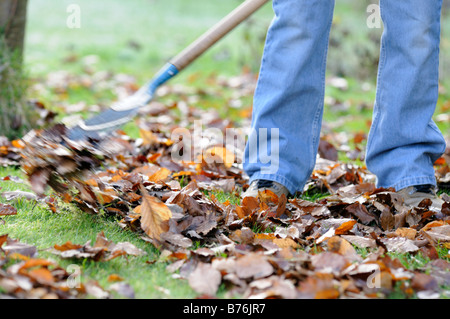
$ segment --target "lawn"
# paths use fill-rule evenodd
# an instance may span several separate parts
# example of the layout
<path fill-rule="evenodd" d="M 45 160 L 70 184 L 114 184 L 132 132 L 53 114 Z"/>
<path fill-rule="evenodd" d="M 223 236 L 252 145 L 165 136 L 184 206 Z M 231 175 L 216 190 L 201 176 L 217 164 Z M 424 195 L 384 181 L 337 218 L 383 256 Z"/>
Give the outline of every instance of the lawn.
<path fill-rule="evenodd" d="M 53 2 L 42 0 L 34 0 L 30 2 L 26 42 L 25 69 L 30 79 L 30 97 L 41 101 L 49 109 L 58 113 L 57 120 L 64 120 L 69 106 L 81 103 L 106 107 L 118 97 L 106 80 L 91 87 L 82 86 L 83 80 L 103 72 L 131 76 L 131 83 L 136 86 L 145 83 L 168 60 L 241 2 L 237 0 L 133 0 L 126 2 L 115 0 L 104 1 L 68 0 Z M 55 214 L 46 204 L 22 199 L 11 202 L 0 197 L 0 202 L 11 204 L 18 210 L 17 215 L 4 217 L 0 222 L 0 235 L 6 234 L 25 243 L 38 247 L 40 257 L 52 259 L 66 269 L 73 263 L 82 266 L 82 282 L 96 281 L 107 290 L 111 285 L 110 276 L 116 274 L 132 287 L 137 298 L 193 298 L 199 295 L 185 281 L 177 279 L 165 269 L 170 263 L 158 249 L 141 239 L 139 234 L 121 228 L 115 218 L 99 215 L 90 215 L 69 204 Z M 376 60 L 378 44 L 367 37 L 377 38 L 381 31 L 354 27 L 366 22 L 365 6 L 347 0 L 337 2 L 328 73 L 323 134 L 335 142 L 335 136 L 342 133 L 348 141 L 357 134 L 367 134 L 371 119 L 372 104 L 375 97 L 375 83 L 376 68 L 369 64 L 366 71 L 360 69 L 359 59 L 367 53 Z M 265 33 L 272 17 L 272 9 L 267 5 L 247 22 L 235 30 L 170 83 L 171 88 L 181 88 L 169 94 L 161 94 L 160 101 L 166 105 L 180 101 L 192 101 L 196 108 L 206 111 L 216 110 L 222 118 L 226 118 L 235 123 L 247 122 L 251 109 L 252 94 L 240 97 L 241 107 L 226 107 L 236 94 L 232 85 L 223 86 L 221 79 L 229 79 L 246 73 L 257 74 Z M 129 256 L 103 262 L 65 260 L 47 251 L 55 245 L 61 245 L 69 241 L 81 245 L 94 240 L 101 230 L 113 243 L 130 242 L 148 254 L 140 257 Z M 450 56 L 450 41 L 444 38 L 442 46 L 443 64 L 442 89 L 436 113 L 437 124 L 446 137 L 450 136 L 450 123 L 442 114 L 448 114 L 450 102 L 450 81 L 445 78 L 447 56 Z M 390 254 L 412 269 L 419 269 L 431 261 L 426 255 Z M 70 29 L 66 23 L 70 14 L 66 10 L 71 3 L 77 3 L 81 11 L 81 28 Z M 1 192 L 18 190 L 31 191 L 28 182 L 0 181 Z M 234 193 L 212 192 L 207 195 L 223 203 L 239 204 L 239 199 Z M 0 178 L 12 176 L 27 180 L 24 174 L 19 168 L 0 168 Z M 132 137 L 139 138 L 139 129 L 135 121 L 125 126 L 124 131 Z M 322 198 L 328 194 L 307 193 L 301 198 L 314 201 Z M 341 150 L 339 159 L 349 163 L 364 164 L 361 160 L 351 159 Z M 388 296 L 395 298 L 407 298 L 403 290 L 398 289 Z M 448 249 L 441 248 L 438 252 L 440 258 L 448 261 Z M 50 84 L 52 80 L 65 84 L 63 91 Z M 79 114 L 84 117 L 91 116 L 88 106 Z M 217 297 L 226 297 L 225 287 L 220 287 Z M 443 35 L 448 34 L 450 23 L 446 22 L 443 27 Z M 369 252 L 358 249 L 360 255 L 365 256 Z M 342 39 L 346 31 L 354 35 Z M 346 83 L 345 88 L 335 83 Z M 76 79 L 70 83 L 68 76 Z M 342 81 L 333 82 L 336 77 Z"/>

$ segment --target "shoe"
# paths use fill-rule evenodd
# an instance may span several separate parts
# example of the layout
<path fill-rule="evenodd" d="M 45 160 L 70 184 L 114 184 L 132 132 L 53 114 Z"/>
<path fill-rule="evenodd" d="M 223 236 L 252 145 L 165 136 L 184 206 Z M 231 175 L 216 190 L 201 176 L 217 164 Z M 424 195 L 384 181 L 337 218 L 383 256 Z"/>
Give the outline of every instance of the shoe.
<path fill-rule="evenodd" d="M 250 185 L 246 192 L 242 194 L 241 198 L 249 197 L 253 197 L 257 198 L 258 197 L 258 193 L 261 192 L 265 190 L 269 190 L 276 194 L 278 196 L 282 196 L 280 195 L 285 194 L 287 197 L 289 194 L 289 192 L 287 188 L 281 184 L 273 181 L 267 180 L 254 180 Z"/>
<path fill-rule="evenodd" d="M 428 207 L 431 211 L 440 212 L 444 203 L 444 201 L 437 196 L 436 191 L 436 187 L 432 185 L 418 185 L 414 186 L 411 186 L 403 189 L 397 192 L 404 198 L 404 204 L 411 207 L 418 207 L 421 202 L 425 199 L 430 199 L 432 204 Z"/>

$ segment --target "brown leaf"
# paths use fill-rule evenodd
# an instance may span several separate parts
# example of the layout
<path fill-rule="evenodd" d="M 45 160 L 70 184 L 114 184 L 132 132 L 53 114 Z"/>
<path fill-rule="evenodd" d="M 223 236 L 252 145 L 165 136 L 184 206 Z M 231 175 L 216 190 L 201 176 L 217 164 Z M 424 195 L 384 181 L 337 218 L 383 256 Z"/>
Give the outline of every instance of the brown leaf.
<path fill-rule="evenodd" d="M 55 279 L 52 274 L 48 269 L 44 268 L 38 268 L 30 271 L 29 271 L 27 275 L 41 284 L 48 285 L 50 285 L 54 283 Z"/>
<path fill-rule="evenodd" d="M 440 258 L 438 253 L 435 247 L 431 245 L 425 245 L 427 246 L 420 247 L 420 251 L 422 254 L 424 256 L 430 259 L 431 260 L 441 260 L 438 258 Z"/>
<path fill-rule="evenodd" d="M 315 217 L 329 215 L 329 209 L 324 205 L 297 198 L 293 199 L 290 199 L 289 202 L 291 203 L 303 212 Z"/>
<path fill-rule="evenodd" d="M 230 234 L 230 239 L 239 243 L 244 244 L 252 244 L 255 238 L 255 234 L 250 228 L 246 227 L 242 227 L 242 229 L 239 229 L 235 231 Z"/>
<path fill-rule="evenodd" d="M 95 243 L 94 243 L 93 247 L 95 248 L 99 248 L 107 250 L 111 250 L 114 246 L 113 242 L 107 239 L 103 231 L 101 231 L 101 232 L 97 234 Z"/>
<path fill-rule="evenodd" d="M 48 182 L 50 178 L 50 170 L 48 169 L 38 169 L 32 173 L 29 177 L 29 180 L 31 184 L 32 188 L 35 193 L 39 195 L 43 195 L 45 191 Z"/>
<path fill-rule="evenodd" d="M 342 235 L 341 237 L 345 239 L 354 245 L 363 248 L 375 248 L 377 247 L 376 242 L 374 239 L 360 236 L 346 235 Z"/>
<path fill-rule="evenodd" d="M 322 139 L 321 139 L 319 143 L 319 147 L 318 152 L 321 157 L 332 161 L 337 161 L 338 159 L 338 152 L 335 146 L 333 145 L 329 142 Z"/>
<path fill-rule="evenodd" d="M 192 246 L 193 244 L 192 240 L 180 234 L 176 234 L 171 232 L 166 232 L 161 234 L 160 239 L 170 243 L 173 245 L 183 248 L 188 248 Z"/>
<path fill-rule="evenodd" d="M 287 198 L 285 194 L 282 194 L 279 198 L 278 205 L 276 211 L 276 217 L 279 217 L 283 215 L 286 210 L 286 208 Z"/>
<path fill-rule="evenodd" d="M 434 290 L 434 291 L 438 289 L 438 284 L 435 278 L 434 278 L 430 275 L 425 274 L 416 272 L 411 282 L 411 287 L 416 290 L 420 291 L 425 290 Z"/>
<path fill-rule="evenodd" d="M 333 273 L 339 274 L 349 263 L 344 256 L 336 253 L 330 252 L 323 252 L 311 257 L 312 264 L 316 271 L 322 272 Z"/>
<path fill-rule="evenodd" d="M 197 266 L 195 270 L 189 275 L 188 280 L 189 284 L 197 293 L 202 294 L 213 296 L 216 294 L 222 279 L 221 273 L 217 270 L 213 268 L 211 264 L 203 263 L 200 262 Z"/>
<path fill-rule="evenodd" d="M 278 276 L 270 276 L 272 277 L 255 280 L 249 284 L 250 291 L 245 294 L 244 298 L 261 299 L 295 299 L 297 295 L 296 289 L 294 285 L 291 281 L 284 279 Z"/>
<path fill-rule="evenodd" d="M 251 211 L 252 211 L 260 207 L 257 198 L 253 197 L 245 197 L 242 201 L 242 206 L 247 208 Z"/>
<path fill-rule="evenodd" d="M 346 207 L 346 210 L 361 221 L 361 223 L 365 224 L 366 225 L 375 220 L 375 217 L 371 214 L 369 212 L 365 206 L 359 203 L 355 203 Z"/>
<path fill-rule="evenodd" d="M 10 205 L 6 204 L 4 204 L 0 203 L 0 216 L 16 215 L 17 213 L 17 209 Z"/>
<path fill-rule="evenodd" d="M 421 231 L 427 231 L 433 228 L 434 227 L 444 226 L 445 225 L 444 221 L 440 220 L 436 220 L 438 221 L 433 221 L 428 223 L 423 227 L 422 227 Z"/>
<path fill-rule="evenodd" d="M 110 260 L 116 257 L 124 255 L 138 256 L 142 256 L 146 254 L 146 252 L 138 248 L 134 245 L 128 242 L 120 242 L 116 244 L 111 248 L 110 247 L 111 256 L 107 259 L 105 260 Z"/>
<path fill-rule="evenodd" d="M 25 262 L 20 268 L 19 272 L 30 268 L 37 267 L 47 267 L 54 264 L 50 261 L 45 259 L 36 259 L 32 258 L 25 261 Z"/>
<path fill-rule="evenodd" d="M 4 234 L 6 235 L 1 235 L 0 238 L 0 250 L 2 246 L 5 242 L 6 242 L 8 238 L 8 234 Z"/>
<path fill-rule="evenodd" d="M 380 216 L 380 220 L 381 226 L 385 231 L 392 230 L 395 226 L 395 218 L 393 214 L 391 212 L 389 208 L 390 207 L 385 207 L 382 212 Z"/>
<path fill-rule="evenodd" d="M 228 150 L 224 147 L 218 146 L 214 146 L 204 151 L 203 155 L 203 159 L 206 163 L 211 164 L 213 163 L 218 164 L 223 164 L 226 168 L 230 168 L 233 164 L 235 160 L 235 156 L 234 153 Z"/>
<path fill-rule="evenodd" d="M 212 213 L 208 214 L 207 215 L 202 223 L 199 224 L 195 229 L 196 232 L 201 235 L 205 236 L 213 230 L 217 225 L 217 219 L 214 214 L 210 214 Z"/>
<path fill-rule="evenodd" d="M 432 242 L 436 244 L 440 242 L 450 242 L 450 225 L 445 225 L 437 227 L 432 227 L 430 230 L 421 232 Z"/>
<path fill-rule="evenodd" d="M 256 253 L 252 253 L 242 257 L 237 260 L 235 265 L 236 269 L 236 273 L 239 278 L 246 279 L 254 278 L 255 279 L 266 277 L 272 274 L 274 270 L 272 266 L 268 261 L 265 256 Z"/>
<path fill-rule="evenodd" d="M 334 252 L 339 254 L 347 258 L 352 261 L 357 261 L 361 260 L 361 259 L 354 248 L 353 247 L 348 241 L 340 237 L 336 236 L 334 236 L 327 241 L 328 249 L 330 252 Z"/>
<path fill-rule="evenodd" d="M 6 242 L 6 246 L 5 243 L 2 247 L 2 248 L 6 253 L 7 255 L 11 254 L 15 254 L 15 253 L 30 257 L 34 257 L 37 253 L 37 249 L 35 246 L 26 244 L 13 239 L 7 238 Z"/>
<path fill-rule="evenodd" d="M 124 279 L 120 276 L 116 274 L 112 274 L 108 276 L 107 281 L 110 282 L 114 282 L 123 281 Z"/>
<path fill-rule="evenodd" d="M 417 232 L 418 231 L 412 228 L 407 228 L 403 227 L 401 228 L 396 229 L 395 234 L 396 234 L 400 237 L 404 237 L 408 239 L 413 240 L 415 239 Z"/>
<path fill-rule="evenodd" d="M 353 220 L 346 222 L 342 224 L 335 230 L 335 234 L 338 235 L 342 235 L 346 233 L 354 227 L 354 226 L 357 222 L 356 220 Z"/>
<path fill-rule="evenodd" d="M 290 238 L 277 238 L 273 240 L 273 244 L 274 242 L 278 247 L 283 248 L 290 247 L 295 249 L 299 248 L 300 245 Z"/>
<path fill-rule="evenodd" d="M 144 146 L 151 146 L 157 143 L 158 142 L 158 138 L 150 131 L 145 130 L 141 128 L 140 127 L 139 132 Z"/>
<path fill-rule="evenodd" d="M 314 276 L 308 276 L 305 281 L 301 282 L 299 290 L 300 297 L 310 299 L 335 299 L 339 297 L 339 291 L 334 285 L 332 281 L 328 278 L 318 278 Z"/>
<path fill-rule="evenodd" d="M 106 238 L 103 232 L 100 232 L 97 236 L 94 244 L 92 247 L 89 240 L 84 246 L 73 244 L 69 241 L 62 245 L 54 245 L 55 250 L 54 253 L 60 255 L 61 258 L 91 259 L 95 261 L 108 261 L 121 256 L 131 255 L 134 256 L 141 256 L 147 253 L 128 242 L 121 242 L 116 244 Z"/>
<path fill-rule="evenodd" d="M 418 251 L 419 249 L 414 243 L 412 240 L 402 237 L 396 237 L 392 238 L 382 239 L 382 241 L 385 245 L 389 252 L 405 253 Z"/>
<path fill-rule="evenodd" d="M 160 168 L 157 172 L 150 176 L 149 177 L 149 181 L 157 183 L 167 181 L 168 178 L 171 173 L 172 172 L 168 169 L 163 167 L 164 168 Z"/>
<path fill-rule="evenodd" d="M 236 213 L 240 219 L 245 218 L 247 216 L 251 214 L 251 210 L 248 207 L 244 206 L 236 206 Z"/>
<path fill-rule="evenodd" d="M 144 231 L 150 238 L 155 239 L 159 241 L 162 233 L 168 232 L 169 228 L 169 221 L 172 216 L 171 210 L 162 202 L 157 198 L 149 195 L 145 189 L 141 186 L 142 197 L 141 216 L 141 226 Z"/>
<path fill-rule="evenodd" d="M 62 245 L 54 245 L 54 248 L 59 251 L 65 251 L 69 250 L 78 249 L 82 248 L 82 245 L 73 244 L 71 241 L 68 241 Z"/>
<path fill-rule="evenodd" d="M 278 204 L 279 198 L 275 193 L 268 189 L 264 189 L 266 190 L 260 191 L 258 193 L 258 198 L 262 204 L 263 203 L 270 204 L 270 203 L 277 204 Z"/>

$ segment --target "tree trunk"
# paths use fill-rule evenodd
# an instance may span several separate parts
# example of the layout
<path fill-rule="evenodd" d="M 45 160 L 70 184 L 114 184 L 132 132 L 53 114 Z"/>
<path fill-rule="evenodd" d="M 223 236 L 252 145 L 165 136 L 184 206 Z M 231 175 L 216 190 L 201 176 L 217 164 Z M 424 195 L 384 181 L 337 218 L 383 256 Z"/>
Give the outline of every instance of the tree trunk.
<path fill-rule="evenodd" d="M 32 125 L 34 116 L 31 108 L 26 101 L 27 82 L 22 71 L 22 67 L 26 20 L 27 6 L 27 0 L 0 0 L 0 115 L 0 136 L 6 136 L 11 139 L 21 137 Z"/>
<path fill-rule="evenodd" d="M 0 35 L 4 35 L 6 43 L 8 47 L 12 52 L 17 50 L 22 53 L 23 52 L 26 21 L 27 9 L 27 4 L 28 0 L 0 0 Z"/>

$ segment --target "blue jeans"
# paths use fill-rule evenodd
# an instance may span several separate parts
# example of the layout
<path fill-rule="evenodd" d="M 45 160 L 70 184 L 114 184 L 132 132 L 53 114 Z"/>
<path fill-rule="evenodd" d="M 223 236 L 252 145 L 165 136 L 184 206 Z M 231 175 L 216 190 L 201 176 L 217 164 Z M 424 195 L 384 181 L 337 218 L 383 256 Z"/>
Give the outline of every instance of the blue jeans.
<path fill-rule="evenodd" d="M 291 193 L 302 191 L 314 168 L 318 149 L 323 111 L 326 67 L 328 44 L 334 9 L 334 0 L 273 0 L 275 17 L 268 31 L 257 87 L 255 92 L 251 132 L 245 151 L 244 168 L 251 180 L 262 179 L 276 181 L 286 186 Z M 439 59 L 441 0 L 380 0 L 380 8 L 384 25 L 378 74 L 377 91 L 372 124 L 367 145 L 366 163 L 369 170 L 376 175 L 378 187 L 393 187 L 398 190 L 413 185 L 436 184 L 433 162 L 445 151 L 445 140 L 432 119 L 438 96 Z M 270 155 L 262 160 L 262 154 Z"/>

